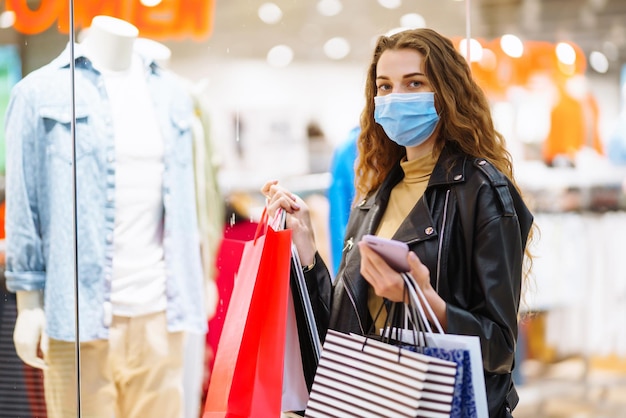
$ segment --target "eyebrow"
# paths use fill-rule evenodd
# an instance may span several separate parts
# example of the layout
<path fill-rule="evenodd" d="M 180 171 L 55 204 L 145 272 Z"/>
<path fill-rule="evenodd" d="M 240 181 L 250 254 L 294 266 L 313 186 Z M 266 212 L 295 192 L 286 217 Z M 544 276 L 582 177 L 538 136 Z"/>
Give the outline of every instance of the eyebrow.
<path fill-rule="evenodd" d="M 425 76 L 425 74 L 420 72 L 416 72 L 414 73 L 410 73 L 403 76 L 403 78 L 408 78 L 416 76 Z M 377 76 L 376 79 L 389 79 L 389 77 L 382 75 L 381 76 Z"/>

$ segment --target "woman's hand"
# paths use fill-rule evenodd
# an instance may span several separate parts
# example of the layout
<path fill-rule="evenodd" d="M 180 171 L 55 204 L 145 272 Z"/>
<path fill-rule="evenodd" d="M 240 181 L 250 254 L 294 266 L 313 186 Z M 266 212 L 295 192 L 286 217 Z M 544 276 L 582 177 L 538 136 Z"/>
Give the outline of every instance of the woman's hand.
<path fill-rule="evenodd" d="M 292 240 L 297 248 L 301 263 L 304 267 L 313 264 L 315 259 L 316 249 L 315 239 L 308 206 L 300 197 L 290 192 L 275 181 L 271 181 L 266 183 L 260 190 L 267 199 L 267 205 L 268 216 L 274 217 L 277 211 L 281 207 L 287 214 L 286 223 L 286 227 L 292 230 Z"/>
<path fill-rule="evenodd" d="M 404 281 L 400 273 L 391 268 L 382 257 L 365 242 L 359 242 L 358 246 L 361 254 L 361 267 L 360 271 L 362 275 L 371 285 L 376 295 L 383 297 L 394 302 L 405 302 Z M 409 252 L 407 257 L 409 265 L 411 269 L 410 273 L 419 287 L 421 288 L 444 330 L 447 329 L 446 303 L 437 293 L 430 283 L 430 274 L 429 269 L 425 266 L 414 252 Z"/>
<path fill-rule="evenodd" d="M 376 295 L 387 299 L 394 302 L 404 302 L 404 282 L 400 273 L 391 268 L 383 258 L 365 242 L 361 240 L 358 244 L 361 257 L 361 265 L 360 270 L 361 274 L 371 285 Z"/>

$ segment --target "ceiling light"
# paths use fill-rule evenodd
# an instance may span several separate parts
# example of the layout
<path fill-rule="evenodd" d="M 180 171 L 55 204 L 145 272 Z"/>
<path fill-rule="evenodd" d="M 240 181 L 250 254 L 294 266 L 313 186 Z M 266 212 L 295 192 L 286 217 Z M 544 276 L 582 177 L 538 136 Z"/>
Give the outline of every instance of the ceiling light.
<path fill-rule="evenodd" d="M 482 46 L 476 39 L 471 38 L 469 44 L 469 52 L 467 45 L 468 45 L 466 37 L 460 41 L 459 48 L 461 54 L 467 59 L 469 54 L 469 60 L 467 61 L 473 62 L 477 62 L 481 61 L 483 53 Z"/>
<path fill-rule="evenodd" d="M 0 28 L 8 28 L 13 26 L 16 20 L 16 15 L 14 11 L 5 11 L 0 14 Z"/>
<path fill-rule="evenodd" d="M 163 1 L 161 0 L 140 0 L 140 2 L 143 6 L 150 7 L 154 7 L 158 5 Z"/>
<path fill-rule="evenodd" d="M 589 56 L 589 61 L 590 65 L 596 72 L 601 73 L 606 73 L 609 68 L 609 62 L 606 56 L 602 52 L 596 51 L 592 51 Z"/>
<path fill-rule="evenodd" d="M 344 38 L 340 37 L 335 37 L 330 39 L 325 43 L 323 48 L 325 53 L 329 58 L 337 60 L 341 59 L 347 56 L 350 51 L 350 45 L 348 41 Z"/>
<path fill-rule="evenodd" d="M 516 35 L 506 34 L 501 37 L 500 42 L 500 46 L 503 52 L 509 56 L 514 58 L 518 58 L 522 56 L 524 51 L 524 47 L 522 42 Z"/>
<path fill-rule="evenodd" d="M 402 0 L 378 0 L 378 3 L 383 7 L 390 9 L 395 9 L 401 6 L 402 2 Z"/>
<path fill-rule="evenodd" d="M 573 47 L 569 44 L 565 42 L 559 42 L 556 47 L 556 53 L 558 60 L 562 63 L 566 65 L 573 65 L 576 61 L 576 53 Z"/>
<path fill-rule="evenodd" d="M 320 14 L 324 16 L 334 16 L 338 14 L 342 11 L 343 7 L 341 1 L 337 0 L 320 0 L 317 4 L 317 9 Z"/>
<path fill-rule="evenodd" d="M 267 24 L 273 24 L 277 23 L 282 19 L 283 13 L 279 6 L 274 3 L 264 3 L 259 7 L 258 11 L 258 15 L 261 20 L 262 21 Z"/>
<path fill-rule="evenodd" d="M 292 49 L 285 45 L 277 45 L 270 49 L 267 55 L 267 62 L 271 65 L 275 67 L 286 67 L 292 62 L 294 54 Z"/>
<path fill-rule="evenodd" d="M 411 29 L 422 28 L 426 27 L 426 23 L 424 17 L 417 13 L 410 13 L 403 15 L 400 19 L 400 25 L 407 29 Z"/>

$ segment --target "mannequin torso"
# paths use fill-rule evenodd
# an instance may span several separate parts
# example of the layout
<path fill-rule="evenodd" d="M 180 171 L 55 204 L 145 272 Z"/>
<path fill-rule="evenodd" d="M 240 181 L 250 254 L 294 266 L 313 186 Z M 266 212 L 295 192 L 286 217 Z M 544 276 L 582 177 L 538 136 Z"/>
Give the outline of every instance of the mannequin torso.
<path fill-rule="evenodd" d="M 165 310 L 165 269 L 163 255 L 162 201 L 163 151 L 163 139 L 144 73 L 144 64 L 135 50 L 138 31 L 132 24 L 107 16 L 96 16 L 82 44 L 82 51 L 102 75 L 108 98 L 108 104 L 112 110 L 112 123 L 115 139 L 115 222 L 111 306 L 105 301 L 105 315 L 136 316 Z"/>

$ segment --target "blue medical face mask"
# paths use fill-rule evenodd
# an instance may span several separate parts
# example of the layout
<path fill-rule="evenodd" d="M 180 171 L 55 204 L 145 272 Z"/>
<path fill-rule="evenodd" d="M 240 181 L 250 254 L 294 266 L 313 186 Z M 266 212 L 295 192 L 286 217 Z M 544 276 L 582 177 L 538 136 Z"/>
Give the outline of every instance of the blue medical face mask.
<path fill-rule="evenodd" d="M 388 137 L 399 145 L 407 147 L 418 146 L 428 139 L 434 131 L 439 120 L 434 103 L 434 93 L 430 92 L 423 93 L 394 93 L 383 96 L 376 96 L 374 117 L 376 122 L 381 125 Z"/>

